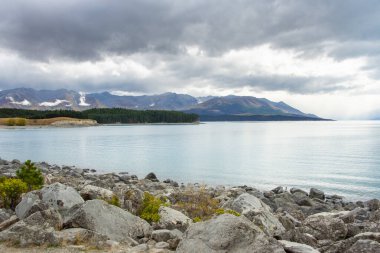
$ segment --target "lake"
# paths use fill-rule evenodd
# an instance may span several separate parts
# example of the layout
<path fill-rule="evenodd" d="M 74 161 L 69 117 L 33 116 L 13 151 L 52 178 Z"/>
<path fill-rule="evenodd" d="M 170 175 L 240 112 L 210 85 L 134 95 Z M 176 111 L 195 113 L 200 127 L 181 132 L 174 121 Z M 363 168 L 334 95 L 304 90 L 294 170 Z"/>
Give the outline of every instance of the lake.
<path fill-rule="evenodd" d="M 7 160 L 18 159 L 22 161 L 28 159 L 62 165 L 74 165 L 84 168 L 94 168 L 102 172 L 110 171 L 115 172 L 127 171 L 141 177 L 152 171 L 161 179 L 171 178 L 180 182 L 195 182 L 211 184 L 242 185 L 246 184 L 262 190 L 271 189 L 278 185 L 307 189 L 314 187 L 324 190 L 326 193 L 343 195 L 349 199 L 359 199 L 380 198 L 380 121 L 338 121 L 336 122 L 223 122 L 192 125 L 122 125 L 81 128 L 44 128 L 0 129 L 0 157 Z"/>

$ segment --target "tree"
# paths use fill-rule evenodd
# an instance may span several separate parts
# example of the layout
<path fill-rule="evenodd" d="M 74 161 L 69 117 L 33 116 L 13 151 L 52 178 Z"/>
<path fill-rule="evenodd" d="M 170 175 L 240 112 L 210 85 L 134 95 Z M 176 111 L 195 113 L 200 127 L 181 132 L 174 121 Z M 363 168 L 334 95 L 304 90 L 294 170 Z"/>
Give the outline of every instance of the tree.
<path fill-rule="evenodd" d="M 14 178 L 3 178 L 0 183 L 0 195 L 2 199 L 4 208 L 10 208 L 14 210 L 21 196 L 21 194 L 26 192 L 28 187 L 27 188 L 27 184 L 20 179 Z"/>
<path fill-rule="evenodd" d="M 29 160 L 27 160 L 22 167 L 18 170 L 16 172 L 17 177 L 26 183 L 29 191 L 39 189 L 43 186 L 44 180 L 44 178 L 40 170 Z"/>

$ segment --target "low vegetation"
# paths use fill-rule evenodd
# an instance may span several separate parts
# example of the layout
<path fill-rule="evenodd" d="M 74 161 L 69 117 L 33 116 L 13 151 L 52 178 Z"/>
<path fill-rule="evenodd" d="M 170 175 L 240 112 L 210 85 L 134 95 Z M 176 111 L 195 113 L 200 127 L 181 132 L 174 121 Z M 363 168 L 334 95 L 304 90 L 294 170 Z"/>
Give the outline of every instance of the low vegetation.
<path fill-rule="evenodd" d="M 62 117 L 74 119 L 88 119 L 95 120 L 101 124 L 106 124 L 121 123 L 125 124 L 132 123 L 192 123 L 198 121 L 199 117 L 195 114 L 189 114 L 176 111 L 154 110 L 134 110 L 118 108 L 102 109 L 91 109 L 83 111 L 63 110 L 47 110 L 45 111 L 3 108 L 1 108 L 0 111 L 0 118 L 6 119 L 5 125 L 16 125 L 16 118 L 22 118 L 24 123 L 24 124 L 33 123 L 33 120 L 49 119 Z"/>
<path fill-rule="evenodd" d="M 17 178 L 0 177 L 0 195 L 2 202 L 2 207 L 14 209 L 19 202 L 22 194 L 32 190 L 40 189 L 43 185 L 44 181 L 44 178 L 41 171 L 28 159 L 20 169 L 16 171 Z"/>
<path fill-rule="evenodd" d="M 28 188 L 27 184 L 23 181 L 21 179 L 15 178 L 9 178 L 1 177 L 0 180 L 0 194 L 2 201 L 2 206 L 6 208 L 10 208 L 14 210 L 20 199 L 22 194 L 26 192 L 27 192 Z"/>
<path fill-rule="evenodd" d="M 113 195 L 111 199 L 107 200 L 105 200 L 108 204 L 113 205 L 118 207 L 122 206 L 120 204 L 120 202 L 119 198 L 115 195 Z"/>
<path fill-rule="evenodd" d="M 178 209 L 184 212 L 191 218 L 196 222 L 209 219 L 216 214 L 219 207 L 219 201 L 213 198 L 210 193 L 208 193 L 204 186 L 199 188 L 190 188 L 187 190 L 180 193 L 175 196 L 176 202 L 173 206 Z"/>
<path fill-rule="evenodd" d="M 41 171 L 36 167 L 34 163 L 31 162 L 31 160 L 27 160 L 22 167 L 18 170 L 16 172 L 17 177 L 27 184 L 28 189 L 29 191 L 39 189 L 43 186 L 44 180 L 44 178 Z"/>
<path fill-rule="evenodd" d="M 142 205 L 139 210 L 138 215 L 143 219 L 144 219 L 150 223 L 153 222 L 157 222 L 160 220 L 159 211 L 160 206 L 165 204 L 165 202 L 160 199 L 155 197 L 151 194 L 145 191 Z"/>

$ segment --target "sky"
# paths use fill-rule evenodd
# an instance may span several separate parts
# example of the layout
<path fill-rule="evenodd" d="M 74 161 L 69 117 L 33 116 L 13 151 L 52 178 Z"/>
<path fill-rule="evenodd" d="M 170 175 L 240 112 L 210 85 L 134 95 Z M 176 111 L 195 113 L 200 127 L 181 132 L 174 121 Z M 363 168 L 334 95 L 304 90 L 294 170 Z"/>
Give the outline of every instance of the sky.
<path fill-rule="evenodd" d="M 235 0 L 191 0 L 185 1 L 149 0 L 0 0 L 0 90 L 21 87 L 29 87 L 37 89 L 53 89 L 64 88 L 85 92 L 116 91 L 120 94 L 156 94 L 166 92 L 184 93 L 196 96 L 224 95 L 228 94 L 262 97 L 277 101 L 283 101 L 307 113 L 313 113 L 323 117 L 339 119 L 362 119 L 380 116 L 380 1 L 374 0 L 353 1 L 349 0 L 320 1 L 304 0 Z"/>

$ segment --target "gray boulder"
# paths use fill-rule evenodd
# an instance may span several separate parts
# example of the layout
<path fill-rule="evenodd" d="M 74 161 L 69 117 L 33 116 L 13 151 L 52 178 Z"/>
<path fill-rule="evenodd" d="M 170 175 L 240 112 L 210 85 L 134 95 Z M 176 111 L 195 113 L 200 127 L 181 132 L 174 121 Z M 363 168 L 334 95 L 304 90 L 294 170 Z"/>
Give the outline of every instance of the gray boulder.
<path fill-rule="evenodd" d="M 85 202 L 82 198 L 74 188 L 59 183 L 56 183 L 46 186 L 40 190 L 30 192 L 24 195 L 20 203 L 16 207 L 16 214 L 21 220 L 27 217 L 31 214 L 36 212 L 45 210 L 50 207 L 54 208 L 63 214 L 74 205 L 79 204 Z"/>
<path fill-rule="evenodd" d="M 65 222 L 65 227 L 80 228 L 88 229 L 100 234 L 107 235 L 112 240 L 119 241 L 125 241 L 129 238 L 136 239 L 148 236 L 151 234 L 151 227 L 146 221 L 118 207 L 109 204 L 101 200 L 89 200 L 82 204 L 74 206 L 68 213 Z"/>
<path fill-rule="evenodd" d="M 80 192 L 81 197 L 85 200 L 101 199 L 106 200 L 111 200 L 114 195 L 114 193 L 110 190 L 96 186 L 90 185 L 85 185 Z"/>
<path fill-rule="evenodd" d="M 279 235 L 285 232 L 285 228 L 281 223 L 271 211 L 270 207 L 268 206 L 259 199 L 254 196 L 247 193 L 242 194 L 230 203 L 228 203 L 224 206 L 240 213 L 246 217 L 265 232 L 270 235 Z"/>
<path fill-rule="evenodd" d="M 193 253 L 206 252 L 211 253 L 228 252 L 232 253 L 236 252 L 269 253 L 283 253 L 285 252 L 280 244 L 276 240 L 265 235 L 259 228 L 243 217 L 238 217 L 228 214 L 224 214 L 205 222 L 194 223 L 184 234 L 184 236 L 178 247 L 176 252 L 183 253 Z"/>
<path fill-rule="evenodd" d="M 325 195 L 323 191 L 320 190 L 315 188 L 311 188 L 310 191 L 309 196 L 311 197 L 309 198 L 314 198 L 323 200 L 325 199 Z"/>
<path fill-rule="evenodd" d="M 0 223 L 3 223 L 1 222 L 8 220 L 13 214 L 14 216 L 14 212 L 10 209 L 0 209 Z"/>
<path fill-rule="evenodd" d="M 284 240 L 279 240 L 278 242 L 282 245 L 286 252 L 291 253 L 319 253 L 319 251 L 308 245 L 294 242 L 292 242 Z"/>
<path fill-rule="evenodd" d="M 377 242 L 372 240 L 358 240 L 345 252 L 350 253 L 376 253 L 380 252 L 380 243 Z"/>
<path fill-rule="evenodd" d="M 306 218 L 303 224 L 302 231 L 306 233 L 313 235 L 316 239 L 321 240 L 331 240 L 335 241 L 340 240 L 345 238 L 348 232 L 346 224 L 339 218 L 335 218 L 335 217 L 331 215 L 327 215 L 323 214 L 318 214 L 312 215 Z"/>
<path fill-rule="evenodd" d="M 182 213 L 169 207 L 161 206 L 159 209 L 159 213 L 160 219 L 158 223 L 157 222 L 158 227 L 171 230 L 172 229 L 177 229 L 183 232 L 189 227 L 189 225 L 193 223 L 191 219 Z"/>

